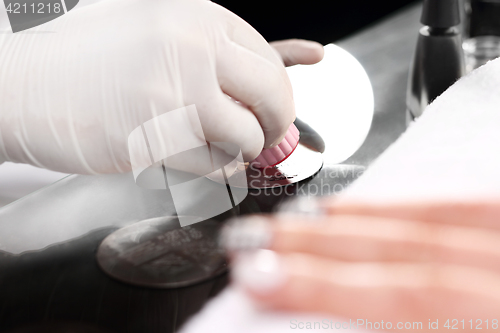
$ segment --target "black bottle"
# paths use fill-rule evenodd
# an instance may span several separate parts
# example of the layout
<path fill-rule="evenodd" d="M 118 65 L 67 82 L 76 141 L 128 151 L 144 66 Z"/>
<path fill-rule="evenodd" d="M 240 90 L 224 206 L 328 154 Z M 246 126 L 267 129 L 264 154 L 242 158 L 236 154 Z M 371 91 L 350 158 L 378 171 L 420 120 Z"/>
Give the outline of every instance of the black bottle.
<path fill-rule="evenodd" d="M 424 0 L 421 21 L 425 26 L 420 29 L 416 50 L 409 74 L 407 97 L 407 118 L 408 122 L 420 116 L 429 103 L 442 93 L 465 73 L 465 62 L 462 47 L 462 39 L 459 31 L 460 17 L 458 0 Z"/>

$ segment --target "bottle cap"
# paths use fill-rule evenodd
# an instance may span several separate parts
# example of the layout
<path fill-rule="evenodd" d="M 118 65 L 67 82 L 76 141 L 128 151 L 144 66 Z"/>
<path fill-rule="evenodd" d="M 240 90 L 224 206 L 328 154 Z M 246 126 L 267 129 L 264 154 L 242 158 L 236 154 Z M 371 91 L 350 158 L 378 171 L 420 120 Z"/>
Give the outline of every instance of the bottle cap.
<path fill-rule="evenodd" d="M 262 168 L 271 167 L 281 163 L 289 157 L 293 152 L 297 146 L 299 141 L 300 133 L 296 126 L 292 123 L 289 128 L 283 141 L 275 147 L 262 150 L 261 154 L 250 163 L 258 168 Z"/>
<path fill-rule="evenodd" d="M 460 24 L 460 19 L 459 4 L 458 0 L 424 0 L 421 18 L 421 23 L 427 26 L 435 28 L 449 28 Z"/>

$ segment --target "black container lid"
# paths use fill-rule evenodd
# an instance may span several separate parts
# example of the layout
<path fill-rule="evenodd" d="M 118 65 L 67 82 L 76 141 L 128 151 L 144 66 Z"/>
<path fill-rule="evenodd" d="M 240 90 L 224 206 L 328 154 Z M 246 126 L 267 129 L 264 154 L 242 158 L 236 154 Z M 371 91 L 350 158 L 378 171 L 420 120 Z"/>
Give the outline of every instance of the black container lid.
<path fill-rule="evenodd" d="M 435 28 L 449 28 L 460 24 L 460 19 L 459 4 L 458 0 L 424 0 L 423 4 L 423 8 L 421 18 L 421 23 L 428 26 Z"/>

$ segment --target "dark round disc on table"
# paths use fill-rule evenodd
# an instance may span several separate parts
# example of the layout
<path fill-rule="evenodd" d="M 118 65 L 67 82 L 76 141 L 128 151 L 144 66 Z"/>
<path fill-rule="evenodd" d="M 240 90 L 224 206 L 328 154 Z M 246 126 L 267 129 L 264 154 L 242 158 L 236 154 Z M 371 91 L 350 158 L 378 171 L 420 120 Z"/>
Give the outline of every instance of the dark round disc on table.
<path fill-rule="evenodd" d="M 214 277 L 221 274 L 227 270 L 227 262 L 224 250 L 219 247 L 217 241 L 220 225 L 217 221 L 208 220 L 181 227 L 177 217 L 161 217 L 138 222 L 118 230 L 106 237 L 100 245 L 97 252 L 97 260 L 100 267 L 105 273 L 114 278 L 123 282 L 135 285 L 160 288 L 174 288 L 188 286 Z M 193 217 L 191 221 L 195 222 L 200 219 Z"/>

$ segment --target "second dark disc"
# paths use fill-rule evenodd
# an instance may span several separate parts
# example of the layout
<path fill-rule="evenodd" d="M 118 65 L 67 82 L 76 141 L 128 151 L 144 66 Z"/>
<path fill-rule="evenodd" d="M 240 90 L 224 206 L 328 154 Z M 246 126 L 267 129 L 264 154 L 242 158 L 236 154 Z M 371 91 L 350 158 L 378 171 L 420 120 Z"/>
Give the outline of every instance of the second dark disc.
<path fill-rule="evenodd" d="M 104 239 L 97 251 L 97 260 L 100 267 L 105 273 L 114 278 L 123 282 L 141 286 L 163 288 L 174 288 L 188 286 L 217 276 L 227 270 L 227 263 L 224 250 L 218 247 L 217 239 L 220 228 L 219 222 L 212 220 L 208 220 L 196 223 L 197 218 L 193 217 L 193 224 L 181 228 L 177 217 L 161 217 L 138 222 L 114 232 Z"/>

